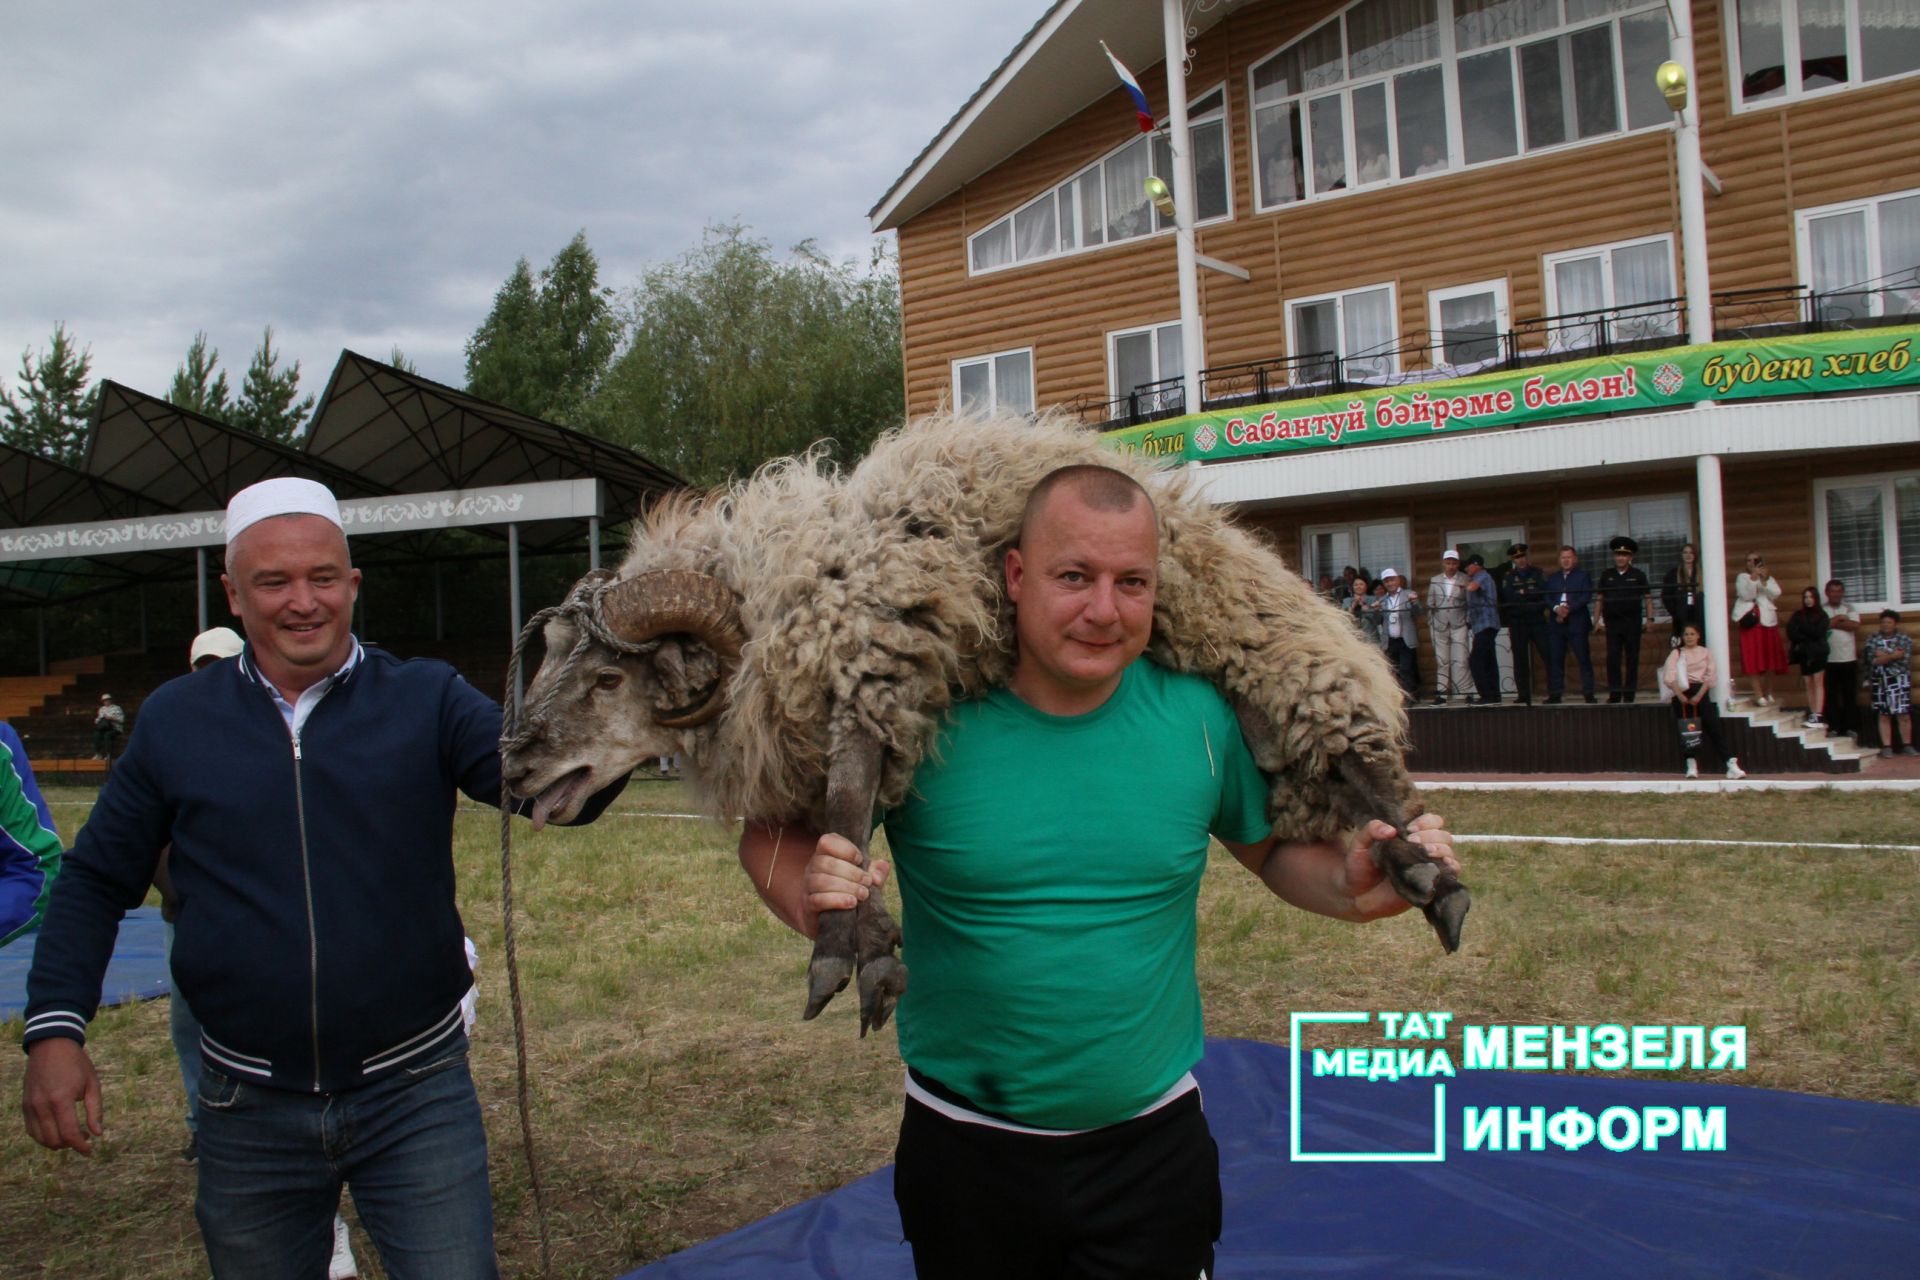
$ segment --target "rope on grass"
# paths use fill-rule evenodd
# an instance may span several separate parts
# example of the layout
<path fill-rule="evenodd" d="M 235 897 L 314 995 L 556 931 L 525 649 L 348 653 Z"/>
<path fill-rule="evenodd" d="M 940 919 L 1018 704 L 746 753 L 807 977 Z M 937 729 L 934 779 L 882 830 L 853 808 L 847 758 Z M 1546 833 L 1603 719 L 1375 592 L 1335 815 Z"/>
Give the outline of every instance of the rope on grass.
<path fill-rule="evenodd" d="M 549 1222 L 532 1129 L 529 1099 L 530 1085 L 523 1005 L 518 972 L 512 870 L 512 844 L 511 827 L 514 805 L 503 771 L 499 808 L 501 860 L 503 936 L 516 1055 L 518 1109 L 522 1140 L 535 1207 L 543 1277 L 552 1275 Z M 504 694 L 502 750 L 517 737 L 520 702 L 517 695 L 524 651 L 530 637 L 558 610 L 548 609 L 535 614 L 521 631 L 511 653 Z"/>

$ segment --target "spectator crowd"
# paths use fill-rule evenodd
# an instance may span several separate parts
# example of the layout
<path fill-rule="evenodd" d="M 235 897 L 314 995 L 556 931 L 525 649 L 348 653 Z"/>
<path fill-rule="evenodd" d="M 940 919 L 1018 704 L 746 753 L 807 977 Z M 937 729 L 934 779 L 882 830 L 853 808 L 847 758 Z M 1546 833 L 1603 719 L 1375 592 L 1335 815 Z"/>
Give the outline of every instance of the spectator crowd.
<path fill-rule="evenodd" d="M 1594 579 L 1572 546 L 1559 546 L 1551 571 L 1533 564 L 1528 543 L 1510 544 L 1505 565 L 1491 571 L 1481 555 L 1446 549 L 1423 594 L 1396 568 L 1345 567 L 1339 579 L 1322 574 L 1317 594 L 1349 615 L 1367 638 L 1384 650 L 1409 700 L 1422 696 L 1420 629 L 1426 628 L 1432 676 L 1427 695 L 1434 706 L 1506 704 L 1496 644 L 1502 627 L 1509 633 L 1513 706 L 1536 702 L 1535 654 L 1544 668 L 1543 704 L 1561 704 L 1568 699 L 1568 660 L 1574 663 L 1580 698 L 1590 704 L 1599 702 L 1592 636 L 1603 634 L 1607 703 L 1632 704 L 1644 693 L 1639 671 L 1644 637 L 1664 612 L 1670 653 L 1653 680 L 1653 695 L 1672 706 L 1688 748 L 1688 776 L 1697 774 L 1697 757 L 1709 747 L 1733 777 L 1743 776 L 1737 760 L 1725 751 L 1712 695 L 1718 674 L 1706 641 L 1706 602 L 1697 547 L 1686 543 L 1657 588 L 1637 564 L 1637 540 L 1622 534 L 1608 543 L 1612 563 Z M 1862 677 L 1878 722 L 1881 756 L 1920 755 L 1912 742 L 1910 700 L 1912 638 L 1898 632 L 1899 614 L 1889 608 L 1865 624 L 1838 579 L 1802 591 L 1795 611 L 1783 616 L 1780 587 L 1760 553 L 1753 553 L 1734 582 L 1730 622 L 1737 632 L 1740 673 L 1755 707 L 1777 706 L 1775 680 L 1799 669 L 1809 724 L 1836 735 L 1858 733 Z"/>

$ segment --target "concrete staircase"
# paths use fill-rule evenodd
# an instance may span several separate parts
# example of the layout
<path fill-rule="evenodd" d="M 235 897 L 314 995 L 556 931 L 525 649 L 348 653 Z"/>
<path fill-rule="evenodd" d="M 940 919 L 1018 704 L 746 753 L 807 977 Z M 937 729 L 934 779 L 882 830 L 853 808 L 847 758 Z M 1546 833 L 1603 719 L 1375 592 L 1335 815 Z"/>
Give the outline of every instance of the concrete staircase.
<path fill-rule="evenodd" d="M 1808 726 L 1806 709 L 1759 705 L 1750 698 L 1734 698 L 1721 715 L 1730 728 L 1730 748 L 1735 737 L 1742 740 L 1736 751 L 1748 772 L 1809 771 L 1837 773 L 1859 773 L 1878 752 L 1874 746 L 1862 746 L 1853 734 L 1833 734 L 1824 726 Z"/>

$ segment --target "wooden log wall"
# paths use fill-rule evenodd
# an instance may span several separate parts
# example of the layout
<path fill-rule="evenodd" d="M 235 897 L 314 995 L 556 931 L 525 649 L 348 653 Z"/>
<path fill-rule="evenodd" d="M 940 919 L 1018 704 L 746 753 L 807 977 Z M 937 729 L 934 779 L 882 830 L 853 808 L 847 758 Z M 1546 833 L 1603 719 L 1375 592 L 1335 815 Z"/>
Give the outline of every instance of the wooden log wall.
<path fill-rule="evenodd" d="M 1544 312 L 1544 254 L 1660 233 L 1674 236 L 1676 293 L 1681 276 L 1672 130 L 1659 130 L 1261 213 L 1255 213 L 1248 69 L 1343 7 L 1335 0 L 1241 5 L 1197 42 L 1188 85 L 1193 98 L 1224 84 L 1234 217 L 1198 232 L 1199 251 L 1247 268 L 1251 282 L 1200 272 L 1208 367 L 1278 357 L 1286 352 L 1285 300 L 1387 282 L 1395 287 L 1403 342 L 1427 329 L 1429 290 L 1505 278 L 1513 321 Z M 1108 394 L 1107 333 L 1178 319 L 1174 240 L 1169 234 L 970 278 L 966 238 L 1133 137 L 1131 110 L 1117 89 L 906 224 L 899 233 L 908 407 L 913 413 L 930 412 L 952 395 L 951 361 L 1010 349 L 1033 348 L 1038 405 Z M 1708 197 L 1710 269 L 1716 291 L 1790 284 L 1799 279 L 1794 242 L 1795 210 L 1920 185 L 1920 78 L 1737 114 L 1729 111 L 1721 5 L 1694 0 L 1704 159 L 1723 181 L 1724 194 Z M 1164 76 L 1158 66 L 1137 68 L 1156 113 L 1165 113 Z"/>

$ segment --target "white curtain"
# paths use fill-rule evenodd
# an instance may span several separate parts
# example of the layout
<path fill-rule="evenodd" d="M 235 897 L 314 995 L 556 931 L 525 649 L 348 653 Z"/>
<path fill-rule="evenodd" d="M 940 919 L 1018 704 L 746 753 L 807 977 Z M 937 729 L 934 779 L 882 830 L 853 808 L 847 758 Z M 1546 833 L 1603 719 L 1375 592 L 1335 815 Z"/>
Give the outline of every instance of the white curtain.
<path fill-rule="evenodd" d="M 1551 28 L 1559 23 L 1558 0 L 1453 0 L 1456 47 L 1464 52 Z"/>
<path fill-rule="evenodd" d="M 1384 354 L 1395 345 L 1395 328 L 1389 289 L 1381 288 L 1347 295 L 1342 300 L 1343 325 L 1348 372 L 1350 376 L 1383 377 L 1391 371 L 1391 357 Z"/>
<path fill-rule="evenodd" d="M 1009 217 L 990 227 L 975 237 L 971 243 L 971 255 L 972 269 L 977 272 L 1009 264 L 1013 261 L 1013 242 L 1012 221 Z"/>
<path fill-rule="evenodd" d="M 1558 262 L 1553 267 L 1553 295 L 1552 312 L 1556 317 L 1597 311 L 1605 307 L 1603 259 L 1597 255 Z M 1592 347 L 1598 341 L 1598 322 L 1583 322 L 1572 325 L 1563 325 L 1547 333 L 1546 338 L 1549 349 Z"/>
<path fill-rule="evenodd" d="M 1615 340 L 1629 341 L 1656 335 L 1668 335 L 1677 331 L 1678 317 L 1675 310 L 1665 306 L 1654 311 L 1634 310 L 1637 305 L 1664 301 L 1674 297 L 1671 250 L 1667 241 L 1650 243 L 1612 250 L 1613 306 L 1617 309 L 1612 327 Z"/>
<path fill-rule="evenodd" d="M 1016 213 L 1014 220 L 1015 255 L 1018 262 L 1053 254 L 1057 247 L 1057 220 L 1053 193 L 1049 192 L 1046 196 Z"/>
<path fill-rule="evenodd" d="M 1349 11 L 1346 18 L 1350 77 L 1358 79 L 1398 67 L 1431 60 L 1439 56 L 1438 26 L 1435 0 L 1364 0 Z"/>
<path fill-rule="evenodd" d="M 1103 166 L 1107 216 L 1106 239 L 1111 242 L 1147 234 L 1151 230 L 1150 209 L 1143 184 L 1149 175 L 1150 155 L 1146 139 L 1141 138 L 1107 160 Z"/>
<path fill-rule="evenodd" d="M 1095 167 L 1075 180 L 1075 200 L 1079 225 L 1079 243 L 1083 246 L 1093 246 L 1103 243 L 1105 219 L 1100 168 Z"/>
<path fill-rule="evenodd" d="M 1498 351 L 1498 325 L 1495 293 L 1488 292 L 1443 299 L 1439 305 L 1439 314 L 1443 360 L 1451 366 L 1477 363 L 1494 357 Z"/>
<path fill-rule="evenodd" d="M 1849 597 L 1866 602 L 1886 600 L 1885 550 L 1882 533 L 1882 489 L 1876 487 L 1827 489 L 1826 516 L 1831 576 L 1846 582 Z"/>
<path fill-rule="evenodd" d="M 989 363 L 983 360 L 959 365 L 958 370 L 958 410 L 963 415 L 975 415 L 988 413 L 992 407 L 991 372 Z"/>
<path fill-rule="evenodd" d="M 1844 323 L 1864 317 L 1870 310 L 1869 298 L 1858 289 L 1870 277 L 1866 211 L 1857 210 L 1810 219 L 1807 224 L 1810 254 L 1809 283 L 1815 299 L 1816 318 Z"/>
<path fill-rule="evenodd" d="M 1034 409 L 1034 395 L 1032 361 L 1031 353 L 1022 351 L 996 357 L 994 363 L 994 391 L 995 407 L 1003 412 L 1032 413 Z"/>
<path fill-rule="evenodd" d="M 1920 477 L 1904 477 L 1895 480 L 1897 545 L 1899 561 L 1900 601 L 1908 605 L 1920 605 Z"/>

